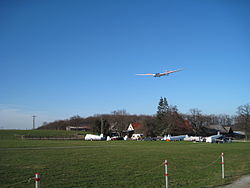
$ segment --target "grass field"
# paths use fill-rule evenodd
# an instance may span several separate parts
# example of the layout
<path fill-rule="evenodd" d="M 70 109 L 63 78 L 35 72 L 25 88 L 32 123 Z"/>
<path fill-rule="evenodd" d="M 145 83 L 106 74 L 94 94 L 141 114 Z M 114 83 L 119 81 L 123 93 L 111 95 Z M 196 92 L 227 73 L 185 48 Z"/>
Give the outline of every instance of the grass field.
<path fill-rule="evenodd" d="M 163 160 L 167 159 L 169 162 L 169 187 L 191 187 L 189 188 L 209 187 L 230 182 L 239 177 L 246 174 L 250 174 L 250 143 L 213 144 L 201 143 L 172 142 L 154 141 L 112 141 L 108 142 L 104 141 L 74 141 L 62 140 L 58 141 L 44 140 L 22 140 L 16 135 L 31 134 L 69 134 L 58 131 L 52 131 L 51 133 L 40 131 L 6 131 L 0 131 L 0 187 L 5 188 L 9 187 L 14 188 L 25 188 L 34 187 L 34 180 L 31 179 L 37 171 L 42 174 L 41 181 L 41 188 L 101 187 L 101 188 L 110 187 L 164 187 L 165 183 Z M 221 180 L 221 171 L 220 156 L 221 152 L 225 152 L 225 179 Z"/>

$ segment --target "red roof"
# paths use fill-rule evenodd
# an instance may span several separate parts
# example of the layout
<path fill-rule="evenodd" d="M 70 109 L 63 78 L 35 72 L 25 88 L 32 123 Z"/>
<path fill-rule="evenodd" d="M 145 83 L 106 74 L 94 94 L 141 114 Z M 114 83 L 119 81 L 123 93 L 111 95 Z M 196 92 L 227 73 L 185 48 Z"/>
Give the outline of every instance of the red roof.
<path fill-rule="evenodd" d="M 184 127 L 187 129 L 192 129 L 192 126 L 188 120 L 184 120 L 183 123 Z"/>
<path fill-rule="evenodd" d="M 141 126 L 141 124 L 139 123 L 132 123 L 133 128 L 136 129 L 140 128 Z"/>

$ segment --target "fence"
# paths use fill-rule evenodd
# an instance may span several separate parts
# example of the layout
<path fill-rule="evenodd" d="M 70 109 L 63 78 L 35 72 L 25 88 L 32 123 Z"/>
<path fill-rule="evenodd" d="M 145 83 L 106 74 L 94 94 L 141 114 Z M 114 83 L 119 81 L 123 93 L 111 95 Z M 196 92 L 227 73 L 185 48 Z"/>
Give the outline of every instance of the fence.
<path fill-rule="evenodd" d="M 169 167 L 171 170 L 171 165 L 169 166 L 168 160 L 165 160 L 164 162 L 159 165 L 158 165 L 139 174 L 137 174 L 133 177 L 143 176 L 156 170 L 160 170 L 159 167 L 164 167 L 164 171 L 165 185 L 166 188 L 169 188 L 169 177 L 173 176 L 173 174 L 169 174 L 168 169 Z M 33 187 L 38 188 L 42 187 L 41 184 L 45 178 L 44 177 L 49 175 L 45 173 L 35 173 L 35 175 L 34 177 L 30 177 L 25 180 L 12 184 L 12 187 L 17 186 L 21 184 L 31 184 L 32 182 L 36 185 Z M 221 178 L 224 179 L 225 177 L 225 171 L 224 164 L 225 166 L 224 157 L 224 153 L 221 153 L 221 155 L 217 157 L 214 161 L 212 161 L 206 165 L 199 168 L 201 170 L 205 169 L 215 164 L 220 164 L 221 164 Z M 219 161 L 221 158 L 221 162 L 219 163 Z"/>

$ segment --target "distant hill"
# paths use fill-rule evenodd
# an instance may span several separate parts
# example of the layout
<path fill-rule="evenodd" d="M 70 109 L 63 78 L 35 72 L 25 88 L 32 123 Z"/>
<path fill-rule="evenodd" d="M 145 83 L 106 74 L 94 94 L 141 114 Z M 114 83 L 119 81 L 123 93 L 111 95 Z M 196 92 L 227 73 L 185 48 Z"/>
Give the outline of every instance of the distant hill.
<path fill-rule="evenodd" d="M 111 130 L 113 129 L 119 132 L 126 130 L 130 123 L 134 123 L 135 122 L 143 124 L 143 122 L 147 119 L 151 119 L 152 117 L 153 116 L 139 115 L 131 115 L 127 114 L 123 115 L 116 114 L 116 115 L 111 114 L 107 114 L 105 115 L 98 115 L 92 116 L 85 118 L 78 116 L 74 116 L 69 119 L 61 120 L 59 120 L 45 124 L 37 128 L 37 129 L 58 130 L 66 130 L 66 127 L 70 126 L 77 127 L 81 127 L 85 126 L 90 128 L 93 132 L 100 132 L 101 119 L 103 121 L 104 125 L 105 128 Z"/>

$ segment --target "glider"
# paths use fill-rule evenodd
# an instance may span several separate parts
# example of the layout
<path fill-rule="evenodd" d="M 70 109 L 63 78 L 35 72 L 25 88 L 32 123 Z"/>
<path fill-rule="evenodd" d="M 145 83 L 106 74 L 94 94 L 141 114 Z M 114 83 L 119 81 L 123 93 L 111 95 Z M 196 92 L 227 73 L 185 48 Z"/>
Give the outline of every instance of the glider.
<path fill-rule="evenodd" d="M 144 76 L 148 76 L 149 75 L 150 76 L 159 77 L 171 74 L 172 73 L 181 71 L 184 69 L 182 69 L 178 70 L 166 71 L 162 73 L 155 73 L 141 74 L 135 74 L 137 75 Z"/>

